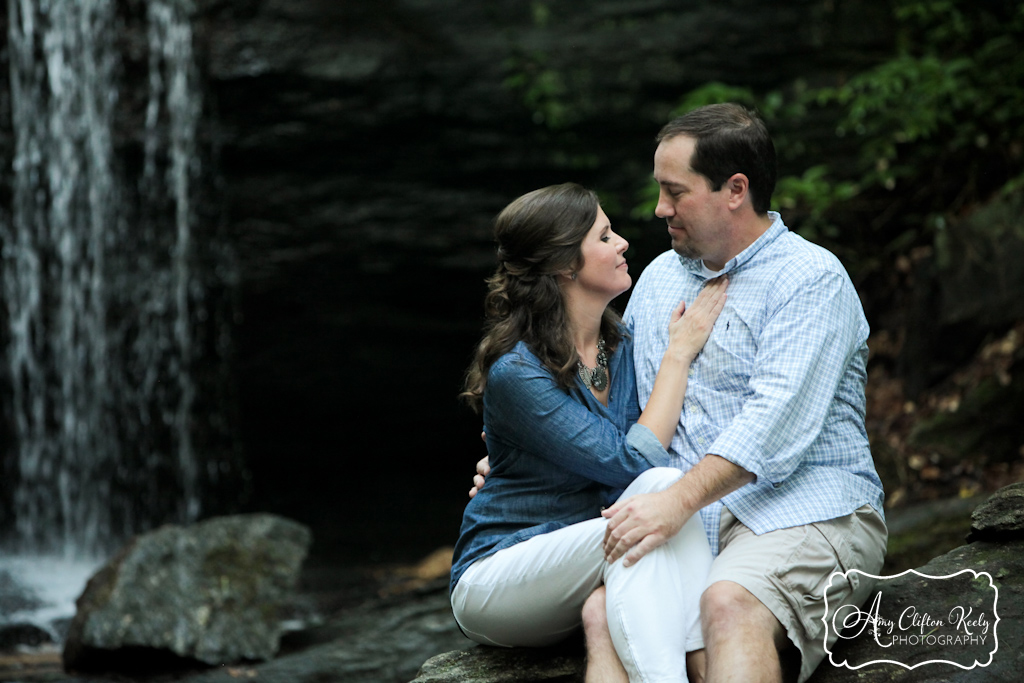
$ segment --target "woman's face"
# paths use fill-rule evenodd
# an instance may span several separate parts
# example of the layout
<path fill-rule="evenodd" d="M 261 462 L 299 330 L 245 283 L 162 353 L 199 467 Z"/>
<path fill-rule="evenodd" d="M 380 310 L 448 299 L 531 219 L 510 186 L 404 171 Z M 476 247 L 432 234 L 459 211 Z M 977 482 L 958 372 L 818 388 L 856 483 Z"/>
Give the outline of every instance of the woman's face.
<path fill-rule="evenodd" d="M 577 272 L 576 285 L 587 291 L 606 296 L 609 301 L 629 289 L 632 283 L 624 255 L 629 246 L 626 240 L 611 230 L 610 220 L 599 206 L 596 220 L 584 239 L 581 246 L 584 266 Z"/>

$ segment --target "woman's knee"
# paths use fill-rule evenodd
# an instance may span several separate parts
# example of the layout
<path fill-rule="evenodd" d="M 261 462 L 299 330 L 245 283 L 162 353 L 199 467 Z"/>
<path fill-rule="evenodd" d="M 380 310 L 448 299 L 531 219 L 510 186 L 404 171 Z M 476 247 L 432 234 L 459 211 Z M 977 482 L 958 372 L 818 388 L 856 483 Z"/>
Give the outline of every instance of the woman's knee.
<path fill-rule="evenodd" d="M 667 467 L 656 467 L 645 471 L 636 478 L 626 490 L 626 495 L 631 495 L 661 491 L 667 489 L 680 479 L 682 475 L 681 469 Z"/>

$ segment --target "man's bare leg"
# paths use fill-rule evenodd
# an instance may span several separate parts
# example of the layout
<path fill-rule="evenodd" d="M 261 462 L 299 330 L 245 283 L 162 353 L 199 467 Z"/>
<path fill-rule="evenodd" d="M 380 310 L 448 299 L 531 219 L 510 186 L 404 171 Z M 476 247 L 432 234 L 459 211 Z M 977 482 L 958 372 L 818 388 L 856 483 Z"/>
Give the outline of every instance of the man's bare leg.
<path fill-rule="evenodd" d="M 782 673 L 778 650 L 787 645 L 788 640 L 782 625 L 766 606 L 739 584 L 729 581 L 719 581 L 707 588 L 701 598 L 702 630 L 706 649 L 707 665 L 706 678 L 709 683 L 782 683 Z"/>
<path fill-rule="evenodd" d="M 582 612 L 582 617 L 587 652 L 586 663 L 585 683 L 628 683 L 628 676 L 615 650 L 608 627 L 605 602 L 605 586 L 602 585 L 592 593 L 585 603 Z"/>

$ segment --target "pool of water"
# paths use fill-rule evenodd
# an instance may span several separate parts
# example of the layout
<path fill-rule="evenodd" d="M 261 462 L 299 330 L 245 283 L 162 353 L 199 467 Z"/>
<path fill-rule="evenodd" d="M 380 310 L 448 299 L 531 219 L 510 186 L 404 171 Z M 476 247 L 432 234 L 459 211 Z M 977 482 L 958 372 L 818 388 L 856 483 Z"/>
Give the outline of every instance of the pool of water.
<path fill-rule="evenodd" d="M 33 626 L 44 632 L 56 643 L 62 640 L 67 627 L 75 612 L 75 602 L 82 592 L 88 580 L 101 563 L 95 560 L 68 559 L 48 556 L 25 556 L 9 555 L 0 550 L 0 633 L 14 626 Z"/>

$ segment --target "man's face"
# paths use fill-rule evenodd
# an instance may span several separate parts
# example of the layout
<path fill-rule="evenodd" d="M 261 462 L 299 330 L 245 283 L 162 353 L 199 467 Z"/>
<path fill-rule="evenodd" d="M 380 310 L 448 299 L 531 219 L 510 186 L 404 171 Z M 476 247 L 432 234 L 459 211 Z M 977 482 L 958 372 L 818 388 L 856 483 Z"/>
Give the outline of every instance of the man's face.
<path fill-rule="evenodd" d="M 722 189 L 712 192 L 706 179 L 691 169 L 690 162 L 696 140 L 686 136 L 677 136 L 661 142 L 655 152 L 654 177 L 660 187 L 655 215 L 666 220 L 673 250 L 686 258 L 703 259 L 708 267 L 716 270 L 724 266 L 728 252 L 726 241 L 728 230 L 727 192 Z"/>

